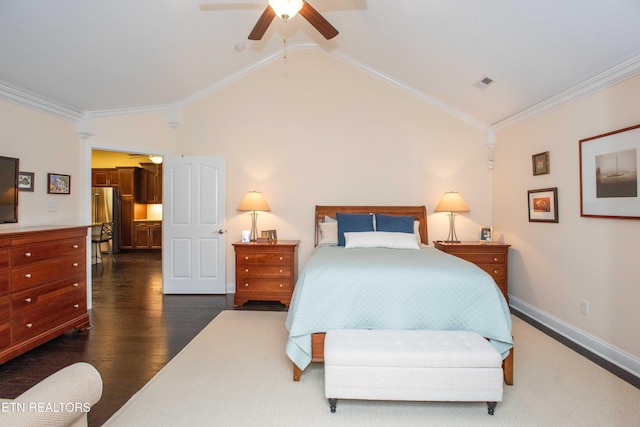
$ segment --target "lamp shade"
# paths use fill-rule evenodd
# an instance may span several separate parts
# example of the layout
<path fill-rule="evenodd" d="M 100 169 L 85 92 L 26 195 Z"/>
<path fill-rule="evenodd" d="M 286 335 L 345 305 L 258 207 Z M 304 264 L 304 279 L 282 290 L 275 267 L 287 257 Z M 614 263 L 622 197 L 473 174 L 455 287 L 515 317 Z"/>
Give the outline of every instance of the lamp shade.
<path fill-rule="evenodd" d="M 270 211 L 270 208 L 263 196 L 261 192 L 253 191 L 249 191 L 244 197 L 240 203 L 237 209 L 239 211 Z"/>
<path fill-rule="evenodd" d="M 300 10 L 303 6 L 303 0 L 268 0 L 269 4 L 274 11 L 277 16 L 286 21 L 286 20 L 294 17 Z"/>
<path fill-rule="evenodd" d="M 453 192 L 446 192 L 442 197 L 438 204 L 434 210 L 434 212 L 466 212 L 470 211 L 467 205 L 461 196 L 460 193 L 451 191 Z"/>

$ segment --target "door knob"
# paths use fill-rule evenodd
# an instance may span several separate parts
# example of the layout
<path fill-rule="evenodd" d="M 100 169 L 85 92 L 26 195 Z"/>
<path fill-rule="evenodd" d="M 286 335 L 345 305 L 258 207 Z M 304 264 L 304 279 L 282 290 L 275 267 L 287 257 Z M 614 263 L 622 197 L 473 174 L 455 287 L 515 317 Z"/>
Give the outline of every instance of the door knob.
<path fill-rule="evenodd" d="M 218 234 L 222 234 L 221 235 L 225 233 L 225 230 L 221 229 L 219 229 L 218 232 Z"/>

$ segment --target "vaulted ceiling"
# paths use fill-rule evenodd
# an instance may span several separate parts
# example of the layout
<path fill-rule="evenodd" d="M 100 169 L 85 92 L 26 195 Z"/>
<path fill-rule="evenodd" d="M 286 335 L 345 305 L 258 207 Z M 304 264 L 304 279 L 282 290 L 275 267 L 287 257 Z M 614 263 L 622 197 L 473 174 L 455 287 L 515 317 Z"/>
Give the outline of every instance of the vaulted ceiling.
<path fill-rule="evenodd" d="M 428 99 L 489 126 L 606 73 L 640 70 L 640 0 L 308 0 L 341 33 L 327 41 L 299 14 L 286 23 L 276 17 L 260 42 L 246 39 L 268 2 L 265 0 L 0 0 L 0 97 L 10 91 L 50 102 L 77 112 L 117 110 L 179 103 L 200 92 L 241 75 L 270 60 L 282 60 L 284 36 L 289 50 L 315 47 Z M 482 90 L 473 85 L 486 76 L 495 82 Z"/>

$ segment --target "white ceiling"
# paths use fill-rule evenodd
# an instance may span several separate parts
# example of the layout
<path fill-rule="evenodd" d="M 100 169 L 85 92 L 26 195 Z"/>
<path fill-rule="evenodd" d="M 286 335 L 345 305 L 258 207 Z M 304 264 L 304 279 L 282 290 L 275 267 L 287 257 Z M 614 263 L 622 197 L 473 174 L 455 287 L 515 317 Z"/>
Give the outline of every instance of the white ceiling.
<path fill-rule="evenodd" d="M 429 100 L 489 126 L 623 64 L 640 62 L 640 0 L 308 0 L 341 34 L 328 42 L 300 15 L 286 23 L 276 18 L 261 41 L 246 40 L 268 0 L 4 0 L 0 0 L 0 84 L 78 112 L 128 109 L 178 103 L 244 73 L 269 60 L 282 60 L 282 36 L 286 35 L 288 49 L 314 46 L 375 74 Z M 486 75 L 496 82 L 483 91 L 472 86 Z M 243 42 L 245 50 L 235 50 Z"/>

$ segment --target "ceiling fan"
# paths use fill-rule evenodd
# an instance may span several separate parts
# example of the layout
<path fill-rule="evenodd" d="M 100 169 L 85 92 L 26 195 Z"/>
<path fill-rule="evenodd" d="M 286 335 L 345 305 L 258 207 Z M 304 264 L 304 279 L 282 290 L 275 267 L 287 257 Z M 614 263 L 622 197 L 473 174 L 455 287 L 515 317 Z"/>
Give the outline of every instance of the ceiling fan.
<path fill-rule="evenodd" d="M 292 18 L 298 13 L 302 16 L 323 36 L 328 40 L 336 36 L 339 32 L 315 9 L 310 4 L 303 0 L 268 0 L 268 5 L 255 25 L 248 38 L 250 40 L 261 40 L 266 31 L 273 20 L 277 16 L 286 21 Z"/>

